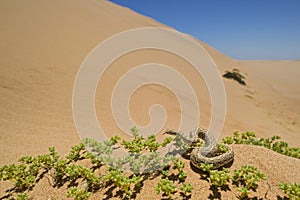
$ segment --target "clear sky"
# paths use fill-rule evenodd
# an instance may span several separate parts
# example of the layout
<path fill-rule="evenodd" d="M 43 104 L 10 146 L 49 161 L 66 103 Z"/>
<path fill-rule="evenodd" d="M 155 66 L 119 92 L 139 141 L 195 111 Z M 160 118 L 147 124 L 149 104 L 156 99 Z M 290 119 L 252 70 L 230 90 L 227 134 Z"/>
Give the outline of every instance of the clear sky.
<path fill-rule="evenodd" d="M 222 52 L 234 58 L 247 60 L 251 59 L 260 60 L 276 59 L 279 60 L 300 59 L 300 0 L 110 0 L 120 5 L 125 6 L 139 13 L 150 17 L 162 23 L 172 27 L 182 32 L 190 34 Z"/>

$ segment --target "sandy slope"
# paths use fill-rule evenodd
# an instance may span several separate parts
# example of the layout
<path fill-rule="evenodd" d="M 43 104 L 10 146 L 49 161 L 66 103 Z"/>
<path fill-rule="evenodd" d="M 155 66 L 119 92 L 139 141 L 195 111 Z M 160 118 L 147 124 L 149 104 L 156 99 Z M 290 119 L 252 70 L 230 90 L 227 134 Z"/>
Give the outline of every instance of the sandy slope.
<path fill-rule="evenodd" d="M 0 45 L 1 63 L 0 83 L 1 93 L 0 121 L 1 125 L 1 141 L 2 163 L 7 163 L 24 154 L 33 154 L 45 152 L 49 146 L 55 146 L 61 151 L 65 152 L 71 145 L 80 142 L 74 126 L 72 112 L 72 91 L 77 71 L 83 60 L 94 47 L 100 42 L 111 35 L 130 28 L 146 26 L 150 26 L 154 23 L 149 19 L 136 14 L 106 1 L 67 1 L 29 1 L 21 3 L 17 1 L 1 1 L 1 41 Z"/>
<path fill-rule="evenodd" d="M 34 155 L 46 152 L 49 146 L 55 146 L 59 152 L 66 153 L 71 146 L 79 142 L 79 138 L 74 125 L 72 113 L 72 92 L 76 74 L 81 64 L 90 51 L 100 42 L 112 35 L 131 28 L 152 26 L 165 27 L 149 18 L 142 16 L 127 9 L 103 0 L 92 0 L 86 1 L 74 0 L 58 1 L 60 0 L 43 1 L 29 0 L 25 1 L 9 0 L 1 0 L 0 5 L 0 148 L 1 155 L 0 164 L 7 164 L 16 161 L 18 157 L 29 154 Z M 227 116 L 222 136 L 229 135 L 235 130 L 255 130 L 259 136 L 271 136 L 277 133 L 294 146 L 299 146 L 300 138 L 300 109 L 299 105 L 300 91 L 300 82 L 297 77 L 300 71 L 300 61 L 237 61 L 226 56 L 205 44 L 201 42 L 216 63 L 221 73 L 238 67 L 246 77 L 247 86 L 242 86 L 230 80 L 224 80 L 227 96 Z M 109 107 L 111 90 L 115 82 L 124 72 L 120 70 L 120 65 L 125 71 L 136 65 L 151 62 L 157 62 L 167 64 L 178 70 L 187 77 L 196 91 L 201 109 L 201 118 L 200 125 L 206 127 L 210 119 L 210 101 L 205 84 L 186 61 L 168 53 L 152 50 L 145 50 L 131 53 L 115 61 L 106 73 L 103 80 L 106 85 L 97 88 L 96 99 L 97 116 L 107 134 L 122 134 L 113 121 Z M 149 120 L 147 113 L 149 106 L 155 103 L 164 104 L 168 114 L 168 118 L 165 128 L 177 128 L 179 120 L 179 105 L 174 95 L 170 91 L 153 85 L 145 87 L 134 95 L 130 107 L 132 116 L 139 124 L 146 124 Z M 289 163 L 289 158 L 277 156 L 273 158 L 282 159 Z M 277 170 L 292 170 L 284 167 Z M 257 150 L 255 155 L 259 156 Z"/>
<path fill-rule="evenodd" d="M 229 118 L 233 118 L 227 123 L 236 123 L 240 130 L 247 128 L 249 130 L 253 130 L 259 135 L 265 137 L 274 134 L 281 135 L 283 139 L 288 141 L 293 145 L 298 146 L 300 140 L 298 119 L 299 120 L 300 115 L 299 104 L 299 86 L 300 82 L 298 80 L 300 61 L 238 61 L 235 66 L 240 69 L 246 78 L 247 87 L 243 87 L 236 89 L 232 83 L 227 83 L 227 89 L 231 91 L 231 95 L 228 95 L 229 110 Z M 238 120 L 234 117 L 241 116 L 244 119 Z"/>

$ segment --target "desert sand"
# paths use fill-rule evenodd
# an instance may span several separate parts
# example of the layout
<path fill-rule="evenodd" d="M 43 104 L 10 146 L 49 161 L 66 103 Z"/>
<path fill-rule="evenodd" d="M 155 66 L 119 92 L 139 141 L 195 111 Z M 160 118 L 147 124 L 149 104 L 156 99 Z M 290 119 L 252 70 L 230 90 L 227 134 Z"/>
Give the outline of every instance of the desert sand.
<path fill-rule="evenodd" d="M 78 71 L 84 59 L 94 47 L 112 35 L 129 29 L 141 27 L 168 27 L 147 17 L 143 16 L 128 9 L 104 0 L 68 0 L 64 1 L 54 0 L 37 1 L 33 0 L 22 1 L 12 0 L 1 0 L 0 5 L 0 149 L 1 154 L 0 165 L 18 162 L 17 158 L 26 155 L 35 155 L 47 153 L 48 147 L 54 146 L 60 154 L 66 154 L 72 146 L 79 143 L 80 139 L 74 124 L 72 109 L 72 95 L 74 82 Z M 299 146 L 300 142 L 300 82 L 298 78 L 300 71 L 300 61 L 242 61 L 233 59 L 202 42 L 198 41 L 206 50 L 213 59 L 221 74 L 236 67 L 244 75 L 247 86 L 243 86 L 232 80 L 223 79 L 226 91 L 227 101 L 227 110 L 226 119 L 221 137 L 231 135 L 233 131 L 253 131 L 260 137 L 269 137 L 275 135 L 279 135 L 292 146 Z M 205 84 L 200 76 L 196 75 L 189 64 L 184 60 L 169 53 L 153 50 L 143 50 L 131 53 L 116 60 L 105 73 L 97 88 L 95 100 L 98 119 L 108 137 L 117 134 L 124 136 L 113 120 L 110 105 L 111 91 L 117 79 L 127 70 L 136 65 L 151 62 L 156 62 L 166 64 L 175 68 L 187 77 L 195 89 L 201 109 L 201 118 L 199 126 L 207 127 L 210 121 L 211 111 L 210 99 Z M 269 176 L 268 180 L 271 190 L 268 195 L 269 199 L 275 198 L 277 194 L 283 194 L 277 189 L 278 182 L 300 182 L 300 160 L 281 155 L 263 148 L 235 145 L 236 158 L 232 168 L 237 168 L 243 164 L 252 164 L 257 166 Z M 180 108 L 175 96 L 168 90 L 153 85 L 149 85 L 137 91 L 130 103 L 130 111 L 132 116 L 139 124 L 143 125 L 149 123 L 148 108 L 155 103 L 160 103 L 165 106 L 168 116 L 163 132 L 166 128 L 177 129 L 180 118 Z M 64 188 L 54 192 L 51 187 L 46 187 L 47 182 L 41 182 L 30 194 L 36 199 L 64 199 Z M 193 194 L 194 199 L 207 199 L 208 193 L 205 181 L 199 179 L 199 174 L 189 169 L 189 177 L 197 186 Z M 137 199 L 153 199 L 154 192 L 151 188 L 156 180 L 145 185 L 145 193 L 137 195 Z M 265 184 L 258 196 L 262 198 L 269 187 Z M 0 188 L 0 199 L 4 194 L 7 184 L 2 184 Z M 94 195 L 94 199 L 107 198 L 100 192 Z M 228 196 L 224 196 L 225 199 L 234 199 L 234 192 Z"/>

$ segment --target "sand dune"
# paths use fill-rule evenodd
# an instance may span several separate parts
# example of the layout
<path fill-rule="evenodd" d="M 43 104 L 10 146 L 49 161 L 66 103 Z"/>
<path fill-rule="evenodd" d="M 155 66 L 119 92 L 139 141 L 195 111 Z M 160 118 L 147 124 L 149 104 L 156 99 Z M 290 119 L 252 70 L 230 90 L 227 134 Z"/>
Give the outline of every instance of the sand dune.
<path fill-rule="evenodd" d="M 25 1 L 9 0 L 1 0 L 0 5 L 0 149 L 1 154 L 0 165 L 16 162 L 18 157 L 25 155 L 35 155 L 47 152 L 49 146 L 55 146 L 58 151 L 65 154 L 71 146 L 80 142 L 73 120 L 72 107 L 72 98 L 73 86 L 77 72 L 84 59 L 93 48 L 102 41 L 115 34 L 129 29 L 141 27 L 166 27 L 166 26 L 130 10 L 104 0 L 90 0 L 86 1 L 74 0 L 59 1 L 59 0 L 43 1 L 29 0 Z M 227 98 L 227 114 L 222 136 L 231 135 L 234 130 L 248 130 L 255 131 L 258 136 L 268 137 L 274 135 L 279 135 L 293 146 L 299 146 L 300 140 L 300 109 L 299 105 L 300 93 L 300 82 L 298 78 L 300 71 L 300 61 L 238 61 L 223 54 L 203 42 L 199 41 L 217 64 L 220 73 L 237 68 L 245 75 L 247 86 L 243 86 L 231 80 L 224 79 Z M 113 121 L 110 109 L 110 94 L 116 80 L 127 70 L 137 65 L 149 62 L 156 62 L 166 64 L 175 68 L 187 77 L 195 89 L 201 109 L 201 116 L 200 125 L 205 127 L 209 124 L 211 113 L 211 103 L 204 81 L 192 69 L 189 63 L 182 59 L 169 53 L 153 50 L 145 50 L 131 53 L 116 60 L 111 66 L 98 86 L 96 94 L 96 104 L 97 116 L 107 135 L 123 134 Z M 149 123 L 148 107 L 156 103 L 164 105 L 168 114 L 168 118 L 164 128 L 177 128 L 180 120 L 180 111 L 178 102 L 172 92 L 154 85 L 148 85 L 134 94 L 130 107 L 131 115 L 140 125 Z M 276 154 L 273 158 L 290 162 L 288 158 Z M 299 169 L 299 161 L 290 161 L 297 163 L 295 169 Z M 259 151 L 254 150 L 254 156 L 259 156 Z M 272 167 L 278 161 L 272 160 Z M 281 167 L 278 171 L 289 170 Z M 260 160 L 253 163 L 264 162 Z M 104 86 L 98 87 L 104 82 Z M 244 148 L 238 147 L 239 151 Z"/>

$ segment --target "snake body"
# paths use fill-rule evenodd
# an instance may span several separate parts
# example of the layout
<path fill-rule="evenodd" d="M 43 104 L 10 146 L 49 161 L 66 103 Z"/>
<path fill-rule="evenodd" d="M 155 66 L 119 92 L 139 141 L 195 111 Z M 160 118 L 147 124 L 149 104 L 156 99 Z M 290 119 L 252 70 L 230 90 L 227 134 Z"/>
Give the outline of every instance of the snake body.
<path fill-rule="evenodd" d="M 201 169 L 201 163 L 213 164 L 213 165 L 212 169 L 216 169 L 221 167 L 233 161 L 234 157 L 234 152 L 232 148 L 228 145 L 224 144 L 221 144 L 228 150 L 224 153 L 219 153 L 217 143 L 213 135 L 206 130 L 202 129 L 198 129 L 195 136 L 194 141 L 191 143 L 197 143 L 201 140 L 205 141 L 205 146 L 197 147 L 195 147 L 192 151 L 190 155 L 190 160 L 193 166 L 197 168 Z"/>

